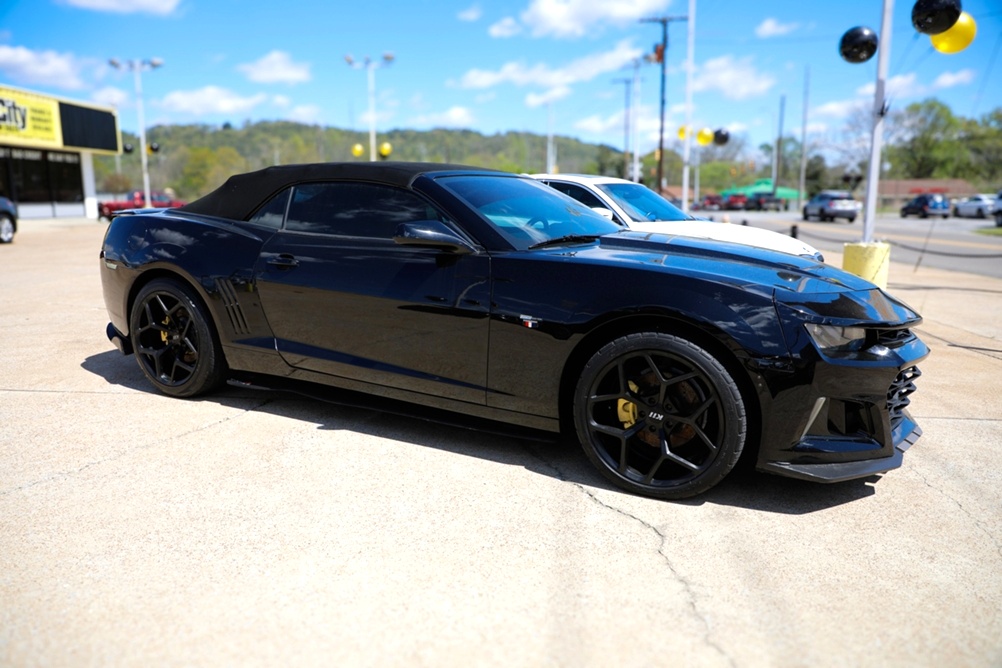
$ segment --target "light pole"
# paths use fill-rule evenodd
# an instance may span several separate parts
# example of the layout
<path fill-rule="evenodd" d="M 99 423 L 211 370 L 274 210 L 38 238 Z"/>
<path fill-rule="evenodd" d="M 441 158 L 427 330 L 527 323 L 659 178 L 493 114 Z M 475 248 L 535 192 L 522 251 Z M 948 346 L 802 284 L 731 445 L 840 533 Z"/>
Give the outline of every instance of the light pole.
<path fill-rule="evenodd" d="M 144 198 L 144 208 L 151 208 L 151 195 L 148 165 L 144 113 L 141 78 L 141 73 L 143 69 L 153 70 L 163 65 L 163 60 L 159 58 L 140 60 L 121 61 L 116 58 L 109 59 L 109 64 L 117 69 L 132 69 L 134 76 L 134 82 L 137 101 L 140 147 L 141 166 L 143 178 Z"/>
<path fill-rule="evenodd" d="M 380 60 L 374 60 L 367 56 L 361 62 L 357 61 L 350 55 L 345 56 L 346 63 L 351 67 L 357 69 L 365 69 L 367 73 L 369 106 L 369 149 L 370 161 L 377 161 L 375 118 L 375 70 L 380 67 L 388 66 L 393 62 L 394 56 L 390 53 L 385 53 Z"/>
<path fill-rule="evenodd" d="M 635 82 L 633 78 L 618 78 L 613 80 L 613 83 L 621 83 L 625 85 L 624 131 L 624 179 L 630 179 L 631 154 L 630 139 L 630 120 L 632 113 L 631 105 L 632 87 Z"/>

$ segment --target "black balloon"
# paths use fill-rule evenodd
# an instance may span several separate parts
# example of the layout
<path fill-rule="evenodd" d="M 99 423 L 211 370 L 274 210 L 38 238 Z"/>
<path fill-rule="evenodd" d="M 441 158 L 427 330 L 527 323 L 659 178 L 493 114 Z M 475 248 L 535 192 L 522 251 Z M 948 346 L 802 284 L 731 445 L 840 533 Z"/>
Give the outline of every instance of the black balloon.
<path fill-rule="evenodd" d="M 962 11 L 961 0 L 917 0 L 912 11 L 912 22 L 915 29 L 923 34 L 934 35 L 940 34 L 950 29 L 957 21 Z"/>
<path fill-rule="evenodd" d="M 878 47 L 878 39 L 874 31 L 867 27 L 857 26 L 847 31 L 841 39 L 839 46 L 839 52 L 842 58 L 850 63 L 864 63 L 872 58 Z"/>
<path fill-rule="evenodd" d="M 729 134 L 728 130 L 724 129 L 718 129 L 714 132 L 713 141 L 714 145 L 725 145 L 729 140 Z"/>

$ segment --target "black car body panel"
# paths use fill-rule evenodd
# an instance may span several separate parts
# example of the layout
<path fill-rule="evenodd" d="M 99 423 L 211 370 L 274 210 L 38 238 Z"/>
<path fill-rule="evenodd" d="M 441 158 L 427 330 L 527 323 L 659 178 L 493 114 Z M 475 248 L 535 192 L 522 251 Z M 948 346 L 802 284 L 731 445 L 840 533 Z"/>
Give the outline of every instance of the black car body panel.
<path fill-rule="evenodd" d="M 192 287 L 207 307 L 231 376 L 308 381 L 554 432 L 567 427 L 570 396 L 582 366 L 599 347 L 619 335 L 643 330 L 681 333 L 722 359 L 748 397 L 760 470 L 825 482 L 860 477 L 899 466 L 900 452 L 921 433 L 905 409 L 919 362 L 929 351 L 910 329 L 922 320 L 916 312 L 865 280 L 818 262 L 781 253 L 690 238 L 626 231 L 544 248 L 522 249 L 470 204 L 471 190 L 456 189 L 451 179 L 529 179 L 461 166 L 352 163 L 281 167 L 232 178 L 214 193 L 178 209 L 126 214 L 111 221 L 101 253 L 101 277 L 110 320 L 108 335 L 125 352 L 131 352 L 129 315 L 141 287 L 156 277 L 172 276 Z M 406 191 L 446 215 L 441 225 L 456 241 L 439 248 L 407 245 L 398 230 L 396 239 L 319 235 L 286 227 L 259 223 L 261 210 L 292 185 L 333 182 L 367 183 Z M 821 349 L 807 328 L 812 326 L 866 330 L 865 344 L 852 351 Z M 550 191 L 560 206 L 581 207 L 575 201 Z"/>

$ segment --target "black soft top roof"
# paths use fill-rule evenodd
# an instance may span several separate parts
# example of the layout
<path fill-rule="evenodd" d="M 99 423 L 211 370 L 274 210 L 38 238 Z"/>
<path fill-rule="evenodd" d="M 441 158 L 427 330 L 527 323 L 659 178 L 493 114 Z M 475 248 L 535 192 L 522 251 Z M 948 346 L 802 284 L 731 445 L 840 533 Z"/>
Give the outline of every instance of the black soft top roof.
<path fill-rule="evenodd" d="M 353 180 L 374 182 L 400 187 L 407 187 L 421 174 L 485 172 L 503 174 L 494 170 L 454 164 L 407 162 L 343 162 L 275 166 L 253 172 L 231 176 L 223 185 L 201 198 L 179 208 L 178 210 L 236 220 L 244 220 L 269 198 L 283 189 L 296 183 L 332 180 Z"/>

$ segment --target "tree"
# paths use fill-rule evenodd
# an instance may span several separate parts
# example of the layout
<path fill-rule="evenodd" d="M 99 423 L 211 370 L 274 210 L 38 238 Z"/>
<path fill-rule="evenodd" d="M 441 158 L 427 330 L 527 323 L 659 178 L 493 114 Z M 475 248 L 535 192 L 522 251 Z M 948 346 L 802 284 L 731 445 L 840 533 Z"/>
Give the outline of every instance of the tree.
<path fill-rule="evenodd" d="M 961 122 L 944 102 L 934 99 L 928 99 L 911 105 L 891 115 L 890 139 L 886 157 L 891 163 L 891 174 L 904 178 L 934 178 L 963 177 L 971 172 L 970 156 L 960 139 Z"/>

